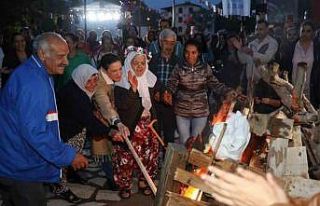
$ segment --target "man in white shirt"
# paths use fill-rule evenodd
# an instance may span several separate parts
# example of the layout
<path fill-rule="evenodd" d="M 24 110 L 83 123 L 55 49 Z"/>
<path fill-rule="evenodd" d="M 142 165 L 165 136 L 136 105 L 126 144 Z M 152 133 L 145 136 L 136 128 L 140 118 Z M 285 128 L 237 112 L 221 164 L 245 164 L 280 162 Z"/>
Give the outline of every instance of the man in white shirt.
<path fill-rule="evenodd" d="M 239 56 L 240 61 L 247 64 L 246 68 L 246 72 L 248 81 L 252 81 L 252 76 L 255 84 L 261 77 L 259 70 L 259 66 L 264 65 L 270 62 L 274 57 L 278 49 L 278 42 L 268 34 L 268 22 L 264 20 L 259 20 L 256 25 L 256 39 L 249 43 L 248 47 L 242 47 L 241 50 L 244 55 Z M 248 54 L 251 58 L 247 57 Z"/>

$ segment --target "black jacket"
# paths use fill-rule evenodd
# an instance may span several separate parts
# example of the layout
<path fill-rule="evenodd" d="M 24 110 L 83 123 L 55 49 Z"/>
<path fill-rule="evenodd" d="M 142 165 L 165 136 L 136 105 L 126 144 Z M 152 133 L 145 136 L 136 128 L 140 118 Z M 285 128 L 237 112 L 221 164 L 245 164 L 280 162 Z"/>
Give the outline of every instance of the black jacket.
<path fill-rule="evenodd" d="M 117 86 L 114 88 L 115 104 L 116 108 L 120 118 L 123 124 L 127 126 L 129 129 L 131 134 L 133 134 L 135 128 L 141 116 L 144 109 L 142 105 L 142 98 L 140 97 L 138 92 L 134 92 L 131 88 L 128 90 L 124 88 Z M 159 84 L 157 83 L 154 88 L 149 88 L 150 96 L 152 104 L 150 111 L 152 119 L 156 119 L 155 103 L 154 98 L 154 94 Z"/>
<path fill-rule="evenodd" d="M 78 87 L 72 79 L 66 86 L 59 90 L 57 96 L 57 100 L 59 116 L 60 130 L 62 138 L 66 141 L 82 131 L 83 127 L 87 129 L 87 137 L 100 136 L 106 136 L 109 132 L 110 128 L 101 123 L 93 114 L 93 105 L 91 101 L 85 92 Z"/>

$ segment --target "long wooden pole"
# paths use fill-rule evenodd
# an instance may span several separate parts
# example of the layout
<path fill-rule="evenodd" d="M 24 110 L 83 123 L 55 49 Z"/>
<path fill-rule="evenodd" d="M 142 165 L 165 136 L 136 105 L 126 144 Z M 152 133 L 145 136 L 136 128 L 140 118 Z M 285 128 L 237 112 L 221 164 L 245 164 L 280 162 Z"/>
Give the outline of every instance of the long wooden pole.
<path fill-rule="evenodd" d="M 157 189 L 153 181 L 147 171 L 145 167 L 139 157 L 132 145 L 131 141 L 127 138 L 129 137 L 123 137 L 124 140 L 128 146 L 129 149 L 138 165 L 142 173 L 151 189 L 154 195 L 156 195 L 157 191 Z M 99 112 L 95 112 L 94 114 L 103 124 L 108 125 L 108 123 L 102 118 L 100 113 Z"/>
<path fill-rule="evenodd" d="M 157 189 L 153 181 L 147 171 L 145 167 L 139 157 L 132 145 L 128 137 L 124 137 L 124 139 L 127 145 L 138 165 L 141 170 L 141 171 L 145 178 L 152 191 L 155 196 L 157 192 Z"/>

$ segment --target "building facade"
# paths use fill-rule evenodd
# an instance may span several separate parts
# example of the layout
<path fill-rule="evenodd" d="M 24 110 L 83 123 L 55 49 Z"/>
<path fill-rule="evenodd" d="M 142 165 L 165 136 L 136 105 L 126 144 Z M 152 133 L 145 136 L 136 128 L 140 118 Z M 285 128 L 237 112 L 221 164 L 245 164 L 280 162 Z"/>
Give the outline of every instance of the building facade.
<path fill-rule="evenodd" d="M 192 26 L 194 22 L 193 21 L 193 14 L 199 11 L 202 7 L 196 4 L 190 2 L 186 2 L 184 3 L 175 5 L 174 28 L 175 26 L 177 29 L 177 34 L 180 35 L 184 34 L 188 26 Z M 161 13 L 162 18 L 168 19 L 172 19 L 172 7 L 164 7 L 166 8 L 162 8 L 162 15 Z"/>

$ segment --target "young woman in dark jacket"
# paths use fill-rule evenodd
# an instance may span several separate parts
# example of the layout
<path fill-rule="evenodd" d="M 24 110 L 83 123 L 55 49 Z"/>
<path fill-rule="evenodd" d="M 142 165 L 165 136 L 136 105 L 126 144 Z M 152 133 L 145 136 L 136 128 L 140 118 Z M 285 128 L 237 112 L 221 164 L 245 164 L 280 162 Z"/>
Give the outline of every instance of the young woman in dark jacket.
<path fill-rule="evenodd" d="M 185 44 L 184 57 L 185 59 L 182 64 L 176 66 L 173 71 L 168 81 L 169 95 L 166 95 L 165 100 L 169 105 L 173 103 L 176 116 L 177 126 L 180 138 L 180 142 L 184 144 L 191 137 L 199 136 L 206 124 L 209 113 L 209 108 L 207 91 L 210 89 L 217 94 L 221 96 L 230 97 L 236 93 L 230 88 L 219 82 L 213 74 L 211 69 L 207 64 L 203 64 L 199 59 L 201 52 L 199 45 L 196 41 L 190 40 Z M 172 101 L 172 96 L 174 97 Z"/>
<path fill-rule="evenodd" d="M 124 72 L 122 81 L 116 86 L 114 91 L 115 99 L 115 105 L 121 120 L 130 130 L 130 139 L 135 150 L 142 161 L 152 179 L 156 178 L 159 150 L 159 143 L 155 135 L 148 125 L 156 117 L 154 105 L 154 96 L 157 79 L 155 75 L 148 70 L 147 57 L 142 51 L 131 51 L 125 59 Z M 125 145 L 118 144 L 114 144 L 113 149 L 114 153 L 113 158 L 114 178 L 116 183 L 120 189 L 120 196 L 123 198 L 129 198 L 131 194 L 131 190 L 132 174 L 134 169 L 138 169 L 137 165 L 131 153 Z M 141 173 L 139 171 L 139 188 L 142 189 L 144 194 L 147 195 L 153 194 L 147 185 Z"/>

